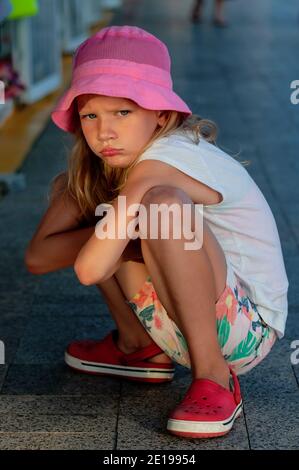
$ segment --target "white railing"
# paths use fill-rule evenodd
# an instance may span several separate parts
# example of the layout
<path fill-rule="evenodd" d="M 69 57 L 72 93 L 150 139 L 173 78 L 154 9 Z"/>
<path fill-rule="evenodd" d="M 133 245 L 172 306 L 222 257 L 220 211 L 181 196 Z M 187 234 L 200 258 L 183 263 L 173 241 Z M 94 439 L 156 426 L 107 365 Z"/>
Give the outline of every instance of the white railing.
<path fill-rule="evenodd" d="M 13 22 L 13 61 L 14 67 L 18 72 L 22 81 L 26 86 L 26 91 L 20 96 L 20 101 L 26 103 L 32 103 L 40 99 L 58 88 L 61 83 L 62 78 L 61 67 L 61 52 L 58 34 L 58 13 L 56 0 L 39 0 L 39 11 L 38 15 L 18 20 Z"/>

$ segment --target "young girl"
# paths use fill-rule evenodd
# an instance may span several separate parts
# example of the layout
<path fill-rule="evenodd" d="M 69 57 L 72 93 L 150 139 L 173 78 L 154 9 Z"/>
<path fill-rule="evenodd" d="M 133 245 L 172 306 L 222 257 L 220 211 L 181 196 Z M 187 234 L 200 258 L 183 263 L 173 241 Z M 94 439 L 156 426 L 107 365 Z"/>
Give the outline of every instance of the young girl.
<path fill-rule="evenodd" d="M 190 368 L 193 380 L 184 398 L 170 414 L 167 427 L 171 433 L 188 437 L 213 437 L 228 433 L 243 407 L 237 375 L 249 371 L 268 354 L 277 337 L 283 337 L 286 319 L 288 284 L 275 220 L 263 195 L 243 166 L 216 146 L 214 124 L 193 115 L 188 107 L 173 91 L 170 70 L 170 59 L 166 46 L 154 36 L 136 26 L 114 26 L 105 28 L 88 39 L 78 48 L 74 56 L 72 84 L 53 111 L 52 118 L 59 127 L 74 134 L 76 141 L 69 163 L 68 172 L 55 179 L 51 204 L 29 246 L 26 255 L 27 266 L 33 272 L 47 272 L 73 264 L 80 282 L 85 285 L 96 284 L 104 295 L 118 328 L 100 341 L 76 341 L 68 346 L 65 357 L 68 366 L 83 372 L 112 375 L 135 380 L 162 382 L 173 379 L 173 361 Z M 154 221 L 152 209 L 163 207 L 161 224 Z M 182 228 L 183 234 L 174 237 L 176 228 Z M 169 229 L 166 238 L 162 228 L 164 222 Z M 183 217 L 185 208 L 189 208 L 189 220 Z M 98 212 L 102 217 L 94 228 Z M 152 237 L 151 229 L 157 229 L 157 235 Z M 101 210 L 106 202 L 106 215 Z"/>

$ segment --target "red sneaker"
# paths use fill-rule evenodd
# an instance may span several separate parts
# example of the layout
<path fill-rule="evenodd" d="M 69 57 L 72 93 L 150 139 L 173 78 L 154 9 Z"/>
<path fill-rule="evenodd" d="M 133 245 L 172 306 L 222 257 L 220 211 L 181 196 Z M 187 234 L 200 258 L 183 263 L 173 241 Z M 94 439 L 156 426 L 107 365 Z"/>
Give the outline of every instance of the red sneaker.
<path fill-rule="evenodd" d="M 119 350 L 116 343 L 118 331 L 113 329 L 102 341 L 88 340 L 76 341 L 69 344 L 65 353 L 65 362 L 72 368 L 82 372 L 99 375 L 106 375 L 124 378 L 130 380 L 146 382 L 167 382 L 173 379 L 175 369 L 171 363 L 156 363 L 148 362 L 148 359 L 164 352 L 156 343 L 152 342 L 150 345 L 130 354 L 126 354 Z"/>
<path fill-rule="evenodd" d="M 204 438 L 221 436 L 229 432 L 233 425 L 236 418 L 241 414 L 242 408 L 242 402 L 239 383 L 237 377 L 231 369 L 231 374 L 233 381 L 233 391 L 229 391 L 225 388 L 211 380 L 205 379 L 194 379 L 184 398 L 171 414 L 168 421 L 167 430 L 171 433 L 180 436 L 194 438 Z"/>

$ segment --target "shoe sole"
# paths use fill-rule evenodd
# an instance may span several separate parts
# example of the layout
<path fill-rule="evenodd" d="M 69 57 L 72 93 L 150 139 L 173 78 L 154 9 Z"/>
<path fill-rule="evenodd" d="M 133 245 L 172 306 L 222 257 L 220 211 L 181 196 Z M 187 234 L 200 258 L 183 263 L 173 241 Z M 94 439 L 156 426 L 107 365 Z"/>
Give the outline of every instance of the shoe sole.
<path fill-rule="evenodd" d="M 227 434 L 231 429 L 233 425 L 235 420 L 239 417 L 242 411 L 242 401 L 240 403 L 232 415 L 227 420 L 223 421 L 213 422 L 181 420 L 169 419 L 167 425 L 167 430 L 171 433 L 182 437 L 201 438 L 218 437 Z"/>
<path fill-rule="evenodd" d="M 174 368 L 165 369 L 147 368 L 134 367 L 130 366 L 131 367 L 120 365 L 113 365 L 102 363 L 96 363 L 87 361 L 83 361 L 65 352 L 65 361 L 68 366 L 78 371 L 96 375 L 107 375 L 136 381 L 151 382 L 157 383 L 158 382 L 168 382 L 172 380 L 174 376 Z"/>

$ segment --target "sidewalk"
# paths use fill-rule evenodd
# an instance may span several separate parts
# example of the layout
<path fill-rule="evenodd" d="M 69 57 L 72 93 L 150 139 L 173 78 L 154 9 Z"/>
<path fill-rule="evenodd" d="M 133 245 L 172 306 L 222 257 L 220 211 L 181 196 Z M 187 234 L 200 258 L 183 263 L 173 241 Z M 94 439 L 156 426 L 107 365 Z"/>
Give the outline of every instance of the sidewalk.
<path fill-rule="evenodd" d="M 5 343 L 5 365 L 0 365 L 0 449 L 191 449 L 297 449 L 299 440 L 299 365 L 291 365 L 291 342 L 299 339 L 299 200 L 298 191 L 299 107 L 290 103 L 290 82 L 299 78 L 298 48 L 299 8 L 296 1 L 260 0 L 227 2 L 228 30 L 216 29 L 210 24 L 207 10 L 205 24 L 193 26 L 188 20 L 191 1 L 171 0 L 153 0 L 148 10 L 146 0 L 128 0 L 113 20 L 113 24 L 134 24 L 149 30 L 168 44 L 172 58 L 175 91 L 188 102 L 194 112 L 214 120 L 220 128 L 219 146 L 242 160 L 250 160 L 249 172 L 263 192 L 274 214 L 280 235 L 290 285 L 289 298 L 289 317 L 285 336 L 262 363 L 250 373 L 240 377 L 245 411 L 228 436 L 209 440 L 184 439 L 169 435 L 166 431 L 167 415 L 183 395 L 191 380 L 189 371 L 178 366 L 173 383 L 156 385 L 135 384 L 108 378 L 85 376 L 74 373 L 63 364 L 63 353 L 68 342 L 78 338 L 101 337 L 113 327 L 108 311 L 95 286 L 87 287 L 80 285 L 72 268 L 40 276 L 34 276 L 27 272 L 23 262 L 24 251 L 47 205 L 47 194 L 50 180 L 66 166 L 66 146 L 70 145 L 69 137 L 49 122 L 31 150 L 22 168 L 27 180 L 27 190 L 8 194 L 0 203 L 0 218 L 3 227 L 0 236 L 1 262 L 0 297 L 0 339 Z"/>

